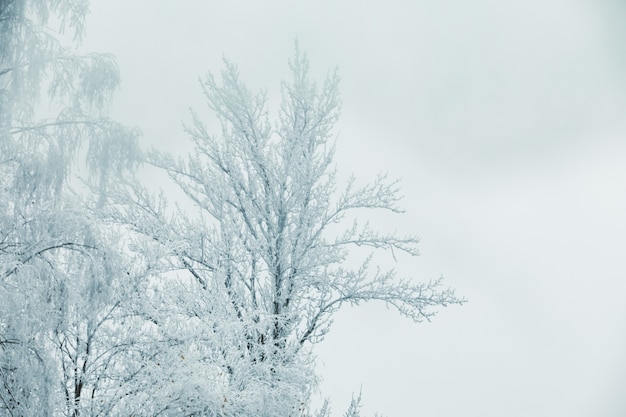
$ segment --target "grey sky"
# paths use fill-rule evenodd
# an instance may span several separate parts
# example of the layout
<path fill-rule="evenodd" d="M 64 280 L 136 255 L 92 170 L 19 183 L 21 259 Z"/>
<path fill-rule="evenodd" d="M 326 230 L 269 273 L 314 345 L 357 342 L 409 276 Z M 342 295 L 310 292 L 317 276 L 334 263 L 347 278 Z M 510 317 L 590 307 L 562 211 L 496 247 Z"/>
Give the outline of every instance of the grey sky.
<path fill-rule="evenodd" d="M 316 1 L 201 1 L 107 0 L 93 3 L 85 49 L 115 53 L 122 73 L 122 88 L 111 111 L 117 119 L 142 128 L 144 144 L 175 151 L 188 147 L 180 122 L 188 119 L 188 108 L 204 109 L 197 78 L 209 71 L 219 73 L 223 54 L 239 65 L 242 76 L 252 88 L 266 88 L 275 99 L 297 36 L 319 78 L 338 65 L 342 79 L 343 115 L 338 126 L 337 160 L 340 171 L 366 179 L 383 170 L 401 178 L 407 213 L 399 218 L 375 219 L 388 227 L 417 233 L 422 240 L 420 258 L 400 260 L 398 271 L 424 281 L 444 274 L 448 283 L 471 301 L 466 306 L 447 309 L 430 324 L 415 325 L 377 304 L 341 312 L 327 340 L 318 347 L 324 394 L 331 396 L 336 414 L 346 408 L 351 393 L 362 387 L 366 415 L 378 411 L 390 417 L 437 416 L 626 416 L 626 243 L 626 28 L 626 7 L 616 0 L 496 1 Z"/>

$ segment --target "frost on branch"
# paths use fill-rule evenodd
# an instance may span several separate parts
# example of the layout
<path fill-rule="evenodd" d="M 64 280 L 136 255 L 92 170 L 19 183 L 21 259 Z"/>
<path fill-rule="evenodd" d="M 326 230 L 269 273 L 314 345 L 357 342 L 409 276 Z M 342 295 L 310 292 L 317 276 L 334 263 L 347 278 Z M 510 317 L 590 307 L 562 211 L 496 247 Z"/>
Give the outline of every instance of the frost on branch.
<path fill-rule="evenodd" d="M 119 79 L 115 63 L 109 55 L 78 55 L 60 42 L 58 33 L 47 23 L 57 21 L 62 30 L 73 31 L 76 40 L 80 39 L 89 2 L 82 0 L 1 0 L 0 5 L 0 415 L 43 416 L 112 415 L 135 369 L 138 345 L 129 341 L 119 325 L 123 310 L 132 299 L 135 274 L 127 257 L 116 251 L 119 238 L 113 230 L 103 230 L 94 212 L 88 210 L 70 186 L 81 156 L 87 156 L 96 192 L 103 197 L 113 174 L 118 174 L 133 166 L 138 158 L 135 132 L 106 117 L 106 104 Z"/>
<path fill-rule="evenodd" d="M 218 134 L 213 134 L 200 113 L 192 112 L 192 121 L 186 128 L 196 147 L 188 158 L 177 159 L 167 154 L 151 152 L 149 163 L 164 170 L 195 206 L 194 210 L 168 210 L 164 198 L 156 199 L 136 184 L 113 215 L 167 250 L 169 257 L 165 269 L 189 272 L 177 285 L 188 294 L 177 305 L 189 325 L 198 326 L 203 339 L 192 342 L 194 349 L 208 350 L 202 363 L 213 368 L 220 382 L 208 383 L 206 390 L 224 389 L 225 402 L 236 401 L 239 407 L 248 407 L 253 397 L 280 393 L 279 408 L 265 409 L 265 415 L 292 415 L 306 403 L 316 380 L 302 377 L 311 371 L 310 348 L 328 333 L 333 315 L 342 305 L 378 300 L 395 307 L 400 313 L 416 321 L 430 320 L 438 308 L 463 302 L 452 290 L 442 287 L 440 279 L 424 283 L 398 278 L 393 270 L 382 271 L 373 263 L 373 252 L 389 252 L 393 258 L 402 253 L 417 256 L 417 237 L 378 232 L 360 221 L 349 222 L 354 213 L 375 210 L 400 213 L 398 183 L 380 175 L 373 183 L 357 188 L 353 179 L 339 191 L 333 164 L 333 129 L 340 112 L 337 72 L 332 72 L 320 86 L 310 79 L 308 59 L 298 49 L 290 63 L 292 80 L 282 84 L 282 102 L 277 120 L 271 123 L 265 93 L 253 94 L 240 79 L 237 67 L 226 60 L 220 81 L 210 73 L 200 82 L 208 105 L 220 124 Z M 365 261 L 355 262 L 353 254 L 358 247 L 372 251 Z M 204 308 L 188 308 L 196 304 Z"/>
<path fill-rule="evenodd" d="M 107 117 L 106 112 L 110 97 L 119 84 L 118 68 L 113 57 L 107 54 L 77 54 L 74 48 L 63 45 L 58 34 L 69 30 L 77 42 L 82 38 L 88 1 L 48 0 L 44 1 L 24 0 L 5 0 L 0 3 L 0 116 L 0 169 L 8 171 L 16 192 L 36 181 L 41 183 L 40 190 L 49 192 L 48 199 L 58 195 L 79 155 L 78 150 L 85 150 L 92 185 L 96 186 L 101 194 L 105 192 L 112 173 L 118 175 L 126 169 L 135 165 L 141 156 L 137 144 L 137 132 L 123 126 Z M 49 22 L 57 22 L 58 28 L 48 26 Z"/>

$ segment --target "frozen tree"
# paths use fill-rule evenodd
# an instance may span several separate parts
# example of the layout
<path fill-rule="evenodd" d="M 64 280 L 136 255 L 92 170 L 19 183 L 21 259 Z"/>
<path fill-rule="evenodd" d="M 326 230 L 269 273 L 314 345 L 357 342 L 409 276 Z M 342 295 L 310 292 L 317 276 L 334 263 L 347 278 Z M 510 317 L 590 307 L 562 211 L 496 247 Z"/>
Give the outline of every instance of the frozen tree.
<path fill-rule="evenodd" d="M 191 383 L 198 393 L 192 402 L 188 397 L 171 409 L 173 415 L 194 402 L 198 415 L 296 416 L 308 413 L 309 394 L 316 382 L 312 372 L 311 346 L 321 341 L 329 330 L 333 315 L 340 307 L 375 300 L 382 301 L 417 322 L 430 319 L 439 307 L 462 302 L 450 289 L 442 288 L 440 279 L 422 283 L 397 277 L 393 270 L 383 270 L 376 265 L 375 252 L 388 251 L 394 258 L 402 252 L 415 257 L 417 238 L 378 232 L 355 217 L 369 209 L 400 213 L 398 184 L 381 174 L 371 183 L 359 187 L 353 178 L 339 191 L 333 160 L 332 130 L 339 117 L 338 75 L 332 72 L 320 87 L 310 79 L 307 57 L 297 49 L 290 65 L 292 80 L 282 85 L 282 102 L 276 123 L 269 122 L 266 93 L 252 94 L 240 80 L 236 66 L 227 61 L 219 83 L 210 73 L 200 82 L 210 110 L 214 112 L 221 126 L 220 134 L 213 136 L 199 114 L 193 113 L 193 123 L 186 128 L 195 145 L 195 152 L 184 160 L 154 151 L 149 157 L 150 163 L 165 170 L 196 208 L 172 212 L 162 199 L 152 197 L 136 184 L 125 198 L 130 204 L 114 212 L 114 217 L 168 250 L 170 270 L 185 270 L 189 275 L 164 275 L 160 285 L 171 285 L 168 304 L 178 311 L 177 329 L 167 337 L 173 341 L 176 330 L 186 334 L 177 348 L 195 351 L 195 363 L 202 374 L 185 378 L 185 395 L 192 395 Z M 183 360 L 174 361 L 178 373 Z M 193 367 L 178 375 L 192 375 Z"/>
<path fill-rule="evenodd" d="M 75 41 L 80 41 L 84 30 L 84 22 L 89 4 L 87 0 L 0 0 L 0 108 L 0 149 L 4 157 L 1 162 L 3 169 L 15 170 L 14 178 L 22 178 L 25 182 L 38 183 L 39 193 L 48 192 L 50 197 L 61 189 L 76 155 L 76 149 L 85 145 L 90 168 L 101 187 L 105 187 L 105 179 L 110 172 L 119 172 L 133 160 L 136 134 L 106 117 L 106 103 L 119 82 L 118 70 L 112 56 L 105 54 L 76 54 L 74 48 L 65 47 L 59 39 L 60 35 L 47 25 L 50 20 L 57 23 L 65 37 L 69 37 L 71 32 Z M 17 187 L 28 186 L 17 183 Z"/>
<path fill-rule="evenodd" d="M 116 326 L 127 293 L 131 293 L 128 261 L 115 251 L 116 236 L 101 229 L 97 218 L 85 208 L 81 196 L 71 191 L 72 169 L 82 151 L 101 200 L 106 191 L 107 179 L 131 166 L 136 155 L 136 134 L 106 117 L 106 102 L 118 82 L 117 66 L 109 55 L 78 55 L 60 42 L 61 36 L 47 23 L 52 22 L 78 42 L 82 36 L 88 4 L 87 0 L 0 0 L 0 414 L 20 416 L 63 415 L 96 414 L 105 414 L 114 396 L 109 394 L 114 376 L 121 379 L 118 358 L 131 353 Z"/>

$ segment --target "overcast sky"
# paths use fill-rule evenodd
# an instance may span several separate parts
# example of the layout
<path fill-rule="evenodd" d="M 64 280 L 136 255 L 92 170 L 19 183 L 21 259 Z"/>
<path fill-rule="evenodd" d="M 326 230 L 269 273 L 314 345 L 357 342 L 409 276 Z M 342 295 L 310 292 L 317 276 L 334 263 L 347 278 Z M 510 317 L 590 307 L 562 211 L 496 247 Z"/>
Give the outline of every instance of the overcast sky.
<path fill-rule="evenodd" d="M 352 394 L 362 388 L 365 416 L 378 411 L 390 417 L 441 416 L 488 417 L 516 416 L 623 417 L 626 413 L 626 8 L 619 0 L 332 1 L 105 0 L 93 2 L 85 49 L 117 55 L 123 83 L 112 110 L 113 117 L 143 130 L 143 145 L 174 151 L 190 146 L 180 124 L 189 118 L 188 108 L 205 109 L 197 79 L 208 71 L 219 73 L 223 55 L 239 65 L 242 77 L 253 88 L 267 88 L 272 99 L 278 97 L 280 80 L 288 75 L 287 61 L 297 36 L 319 78 L 337 66 L 342 79 L 343 115 L 338 125 L 337 160 L 339 171 L 367 179 L 382 170 L 402 179 L 405 214 L 397 218 L 380 218 L 376 222 L 390 228 L 415 233 L 421 237 L 421 257 L 398 259 L 397 270 L 423 281 L 445 275 L 447 283 L 470 303 L 446 309 L 430 323 L 416 325 L 378 304 L 340 312 L 327 339 L 318 348 L 323 394 L 330 397 L 337 416 L 345 410 Z"/>

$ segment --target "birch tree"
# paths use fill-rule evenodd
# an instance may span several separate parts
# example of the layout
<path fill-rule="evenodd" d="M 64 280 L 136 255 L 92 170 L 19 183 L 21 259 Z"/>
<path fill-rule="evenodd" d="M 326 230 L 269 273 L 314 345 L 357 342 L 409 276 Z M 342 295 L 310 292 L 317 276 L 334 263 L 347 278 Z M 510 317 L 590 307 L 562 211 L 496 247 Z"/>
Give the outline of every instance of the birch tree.
<path fill-rule="evenodd" d="M 117 68 L 111 56 L 93 54 L 77 55 L 74 48 L 63 45 L 59 31 L 79 42 L 83 33 L 88 1 L 1 0 L 0 5 L 0 414 L 26 416 L 56 415 L 103 414 L 114 397 L 105 393 L 111 386 L 115 360 L 121 357 L 121 334 L 113 324 L 120 314 L 122 279 L 128 279 L 127 260 L 115 252 L 114 237 L 101 230 L 97 218 L 86 209 L 83 196 L 71 191 L 70 184 L 77 184 L 73 171 L 79 155 L 87 158 L 91 182 L 103 196 L 109 178 L 132 166 L 136 151 L 136 134 L 106 117 L 106 103 L 118 81 Z"/>
<path fill-rule="evenodd" d="M 375 253 L 388 252 L 392 257 L 418 254 L 416 237 L 379 232 L 354 216 L 371 211 L 401 213 L 398 183 L 381 174 L 371 183 L 359 186 L 354 178 L 340 189 L 334 164 L 333 128 L 339 117 L 338 75 L 333 71 L 320 86 L 311 79 L 307 57 L 297 49 L 290 63 L 291 81 L 282 84 L 282 101 L 276 122 L 270 122 L 266 93 L 253 94 L 240 80 L 237 66 L 227 61 L 219 81 L 210 72 L 200 83 L 209 108 L 217 117 L 220 132 L 214 135 L 200 114 L 192 113 L 192 122 L 186 129 L 196 148 L 188 158 L 178 158 L 153 151 L 148 162 L 164 170 L 193 204 L 193 209 L 180 210 L 174 216 L 163 199 L 155 198 L 136 185 L 124 199 L 133 203 L 117 210 L 113 216 L 168 250 L 170 270 L 187 271 L 186 278 L 178 278 L 187 295 L 178 305 L 186 312 L 179 317 L 179 326 L 200 326 L 202 337 L 193 339 L 195 347 L 212 352 L 197 357 L 198 363 L 213 370 L 205 374 L 219 377 L 205 380 L 205 392 L 220 392 L 219 401 L 204 404 L 203 415 L 240 415 L 291 416 L 308 414 L 310 390 L 314 387 L 311 348 L 329 332 L 334 314 L 343 306 L 381 300 L 414 321 L 431 320 L 439 307 L 462 303 L 453 290 L 443 287 L 440 279 L 424 282 L 396 276 L 393 270 L 382 269 L 375 261 Z M 225 405 L 231 407 L 232 414 L 222 410 Z"/>

